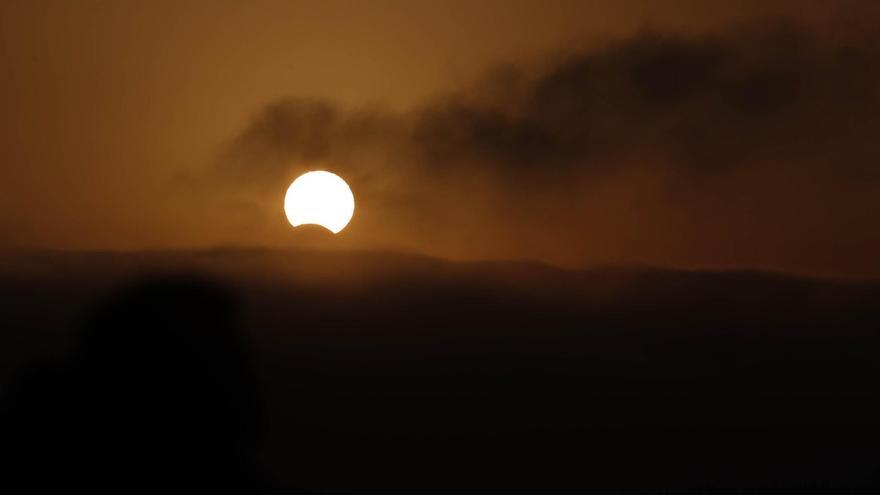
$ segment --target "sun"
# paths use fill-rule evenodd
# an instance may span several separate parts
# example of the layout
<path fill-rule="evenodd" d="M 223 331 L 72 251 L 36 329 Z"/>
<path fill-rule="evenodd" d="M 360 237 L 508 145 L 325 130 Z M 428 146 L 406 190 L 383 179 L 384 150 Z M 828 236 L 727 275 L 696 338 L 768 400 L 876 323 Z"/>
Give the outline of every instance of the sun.
<path fill-rule="evenodd" d="M 287 190 L 284 202 L 284 209 L 288 220 L 293 227 L 309 224 L 319 225 L 336 234 L 343 230 L 350 221 L 354 212 L 354 199 L 352 191 L 346 182 L 338 175 L 325 171 L 311 171 L 300 176 L 293 181 Z"/>

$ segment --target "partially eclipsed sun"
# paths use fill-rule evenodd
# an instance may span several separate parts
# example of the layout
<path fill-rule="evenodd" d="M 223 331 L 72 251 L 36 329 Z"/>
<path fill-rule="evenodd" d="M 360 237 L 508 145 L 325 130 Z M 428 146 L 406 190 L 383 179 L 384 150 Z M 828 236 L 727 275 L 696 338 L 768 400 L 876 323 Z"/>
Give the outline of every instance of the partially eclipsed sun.
<path fill-rule="evenodd" d="M 293 227 L 309 224 L 319 225 L 336 234 L 343 230 L 352 218 L 354 210 L 354 200 L 352 192 L 347 183 L 340 177 L 332 173 L 324 171 L 313 171 L 304 174 L 295 179 L 286 192 L 284 207 L 287 218 Z"/>

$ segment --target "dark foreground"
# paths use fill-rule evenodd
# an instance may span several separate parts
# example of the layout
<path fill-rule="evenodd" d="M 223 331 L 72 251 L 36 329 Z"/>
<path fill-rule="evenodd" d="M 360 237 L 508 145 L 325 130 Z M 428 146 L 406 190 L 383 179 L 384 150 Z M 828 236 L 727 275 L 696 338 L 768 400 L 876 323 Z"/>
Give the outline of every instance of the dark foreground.
<path fill-rule="evenodd" d="M 622 269 L 569 272 L 526 263 L 460 264 L 400 255 L 218 251 L 198 253 L 106 254 L 21 253 L 5 257 L 0 272 L 0 373 L 2 416 L 3 483 L 26 482 L 34 493 L 50 489 L 126 492 L 211 491 L 290 493 L 502 493 L 523 489 L 538 493 L 876 493 L 880 482 L 880 286 L 866 283 L 837 283 L 746 272 L 717 273 Z"/>

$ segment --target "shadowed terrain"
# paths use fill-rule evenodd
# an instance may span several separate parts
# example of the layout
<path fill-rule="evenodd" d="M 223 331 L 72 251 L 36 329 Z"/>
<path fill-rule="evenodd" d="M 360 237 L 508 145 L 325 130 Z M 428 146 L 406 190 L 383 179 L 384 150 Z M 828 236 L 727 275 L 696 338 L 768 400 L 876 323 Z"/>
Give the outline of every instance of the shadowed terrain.
<path fill-rule="evenodd" d="M 190 487 L 325 493 L 422 493 L 593 490 L 603 493 L 874 492 L 880 469 L 876 375 L 880 377 L 880 285 L 871 282 L 819 280 L 756 272 L 703 272 L 624 267 L 569 271 L 527 262 L 458 263 L 401 254 L 243 250 L 201 252 L 85 253 L 8 253 L 0 263 L 0 376 L 2 383 L 4 447 L 19 474 L 34 482 L 94 485 L 97 480 L 159 487 L 184 472 Z M 50 473 L 76 472 L 61 482 Z"/>

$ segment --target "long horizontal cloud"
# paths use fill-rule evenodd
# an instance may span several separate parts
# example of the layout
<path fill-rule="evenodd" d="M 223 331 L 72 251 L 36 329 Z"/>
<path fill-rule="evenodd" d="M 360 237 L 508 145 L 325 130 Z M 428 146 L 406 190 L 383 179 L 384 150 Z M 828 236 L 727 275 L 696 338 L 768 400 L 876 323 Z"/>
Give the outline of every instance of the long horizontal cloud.
<path fill-rule="evenodd" d="M 656 162 L 690 171 L 712 171 L 749 164 L 753 159 L 821 153 L 833 148 L 866 162 L 864 143 L 877 128 L 878 92 L 880 85 L 880 52 L 874 44 L 829 42 L 791 25 L 779 23 L 754 26 L 719 34 L 688 36 L 646 32 L 598 49 L 572 55 L 534 75 L 515 69 L 500 70 L 478 89 L 438 98 L 405 115 L 374 109 L 346 111 L 328 101 L 294 99 L 277 102 L 266 108 L 235 141 L 228 159 L 219 167 L 238 178 L 259 183 L 277 181 L 291 161 L 314 162 L 337 160 L 339 167 L 358 155 L 382 150 L 395 155 L 397 162 L 413 163 L 435 171 L 484 168 L 503 173 L 529 172 L 557 174 L 572 170 L 620 166 L 623 157 L 651 155 Z"/>

